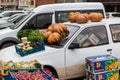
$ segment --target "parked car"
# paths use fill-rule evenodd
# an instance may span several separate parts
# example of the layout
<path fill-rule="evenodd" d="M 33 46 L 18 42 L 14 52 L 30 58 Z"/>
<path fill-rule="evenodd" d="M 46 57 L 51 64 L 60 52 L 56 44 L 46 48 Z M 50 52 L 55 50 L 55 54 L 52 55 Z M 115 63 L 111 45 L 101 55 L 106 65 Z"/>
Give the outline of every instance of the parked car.
<path fill-rule="evenodd" d="M 39 61 L 40 63 L 44 65 L 44 68 L 50 71 L 60 79 L 68 79 L 72 78 L 85 76 L 85 57 L 90 56 L 100 55 L 107 54 L 112 54 L 112 55 L 117 57 L 120 58 L 120 52 L 119 48 L 120 44 L 120 18 L 116 19 L 114 18 L 110 18 L 112 19 L 107 19 L 103 20 L 100 22 L 90 22 L 90 21 L 87 23 L 81 24 L 66 22 L 67 30 L 69 31 L 69 35 L 63 39 L 61 39 L 61 41 L 55 44 L 49 44 L 45 45 L 45 50 L 41 51 L 31 54 L 21 57 L 15 50 L 15 46 L 12 46 L 5 49 L 2 49 L 0 52 L 0 59 L 4 60 L 2 61 L 7 61 L 11 60 L 16 61 L 27 61 L 35 59 Z M 6 31 L 6 30 L 3 32 L 4 31 L 0 32 L 0 34 L 7 32 Z M 10 32 L 11 32 L 9 29 L 7 30 Z M 119 67 L 120 69 L 120 64 Z"/>
<path fill-rule="evenodd" d="M 120 17 L 120 13 L 118 12 L 106 12 L 106 18 L 117 18 L 118 17 L 119 18 Z"/>
<path fill-rule="evenodd" d="M 106 18 L 105 11 L 102 3 L 95 3 L 97 2 L 91 3 L 92 2 L 88 3 L 88 2 L 86 3 L 69 3 L 53 4 L 49 4 L 40 6 L 31 11 L 28 16 L 21 21 L 16 26 L 12 28 L 8 28 L 5 30 L 6 32 L 4 33 L 4 30 L 1 30 L 0 32 L 3 32 L 2 35 L 0 33 L 1 38 L 0 36 L 0 48 L 4 48 L 2 47 L 6 45 L 9 43 L 13 45 L 14 44 L 20 43 L 19 42 L 19 41 L 16 35 L 17 35 L 17 32 L 23 29 L 43 29 L 48 28 L 48 26 L 52 23 L 60 23 L 65 22 L 69 20 L 68 18 L 68 14 L 71 12 L 75 12 L 78 11 L 83 13 L 87 13 L 96 12 L 94 11 L 102 13 L 104 18 Z M 6 35 L 9 34 L 9 36 Z"/>
<path fill-rule="evenodd" d="M 4 22 L 13 20 L 13 19 L 18 17 L 19 16 L 23 14 L 26 14 L 24 13 L 17 13 L 19 14 L 15 14 L 9 17 L 6 17 L 0 18 L 0 22 Z"/>
<path fill-rule="evenodd" d="M 11 17 L 7 20 L 4 20 L 0 21 L 0 30 L 2 29 L 6 29 L 5 28 L 14 26 L 21 20 L 26 16 L 28 15 L 26 14 L 15 14 L 18 16 Z"/>
<path fill-rule="evenodd" d="M 6 17 L 0 18 L 0 21 L 5 20 L 12 19 L 20 14 L 25 14 L 23 13 L 17 13 L 19 14 L 15 14 L 9 17 Z"/>
<path fill-rule="evenodd" d="M 25 11 L 2 11 L 4 12 L 0 13 L 0 18 L 7 17 L 9 17 L 15 14 L 21 13 L 25 13 Z"/>

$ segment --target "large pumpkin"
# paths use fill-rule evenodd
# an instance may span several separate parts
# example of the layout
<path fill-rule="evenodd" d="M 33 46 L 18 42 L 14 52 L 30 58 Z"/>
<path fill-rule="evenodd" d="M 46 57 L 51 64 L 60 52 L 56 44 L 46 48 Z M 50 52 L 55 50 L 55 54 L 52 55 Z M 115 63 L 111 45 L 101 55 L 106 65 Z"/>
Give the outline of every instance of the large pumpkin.
<path fill-rule="evenodd" d="M 59 33 L 55 32 L 53 33 L 48 37 L 47 42 L 51 44 L 54 43 L 58 42 L 58 40 L 59 42 L 61 37 Z"/>
<path fill-rule="evenodd" d="M 61 33 L 67 30 L 67 28 L 65 24 L 59 23 L 53 23 L 55 24 L 51 24 L 48 28 L 47 30 L 52 32 L 56 32 Z"/>
<path fill-rule="evenodd" d="M 53 33 L 50 31 L 48 31 L 42 34 L 45 36 L 46 39 Z"/>
<path fill-rule="evenodd" d="M 77 14 L 77 15 L 76 19 L 77 23 L 85 23 L 89 21 L 89 15 L 87 14 Z"/>
<path fill-rule="evenodd" d="M 52 31 L 54 31 L 54 26 L 58 25 L 56 24 L 58 23 L 54 23 L 50 25 L 47 30 L 50 31 L 54 32 Z"/>
<path fill-rule="evenodd" d="M 90 13 L 89 16 L 91 21 L 94 22 L 98 22 L 102 20 L 103 19 L 103 15 L 100 13 Z"/>
<path fill-rule="evenodd" d="M 68 16 L 68 18 L 71 23 L 76 22 L 76 16 L 74 12 L 70 12 Z"/>
<path fill-rule="evenodd" d="M 63 29 L 65 32 L 67 30 L 67 26 L 66 25 L 62 23 L 58 23 L 58 25 L 60 25 Z"/>

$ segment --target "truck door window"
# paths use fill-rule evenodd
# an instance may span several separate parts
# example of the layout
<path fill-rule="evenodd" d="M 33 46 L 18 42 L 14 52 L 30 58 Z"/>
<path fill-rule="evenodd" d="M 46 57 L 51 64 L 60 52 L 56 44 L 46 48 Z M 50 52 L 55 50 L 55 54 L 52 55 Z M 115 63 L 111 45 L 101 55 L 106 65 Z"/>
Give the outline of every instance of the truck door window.
<path fill-rule="evenodd" d="M 88 14 L 92 12 L 99 12 L 103 14 L 103 18 L 104 16 L 104 14 L 102 13 L 104 13 L 102 9 L 93 9 L 89 10 L 71 10 L 59 11 L 55 11 L 55 22 L 57 23 L 70 21 L 68 19 L 68 14 L 71 12 L 77 12 L 84 13 L 88 13 Z"/>
<path fill-rule="evenodd" d="M 110 25 L 110 28 L 112 36 L 113 42 L 120 42 L 120 24 L 113 24 L 115 25 Z"/>
<path fill-rule="evenodd" d="M 52 22 L 52 14 L 50 13 L 51 14 L 45 13 L 47 14 L 41 14 L 37 15 L 27 22 L 27 23 L 24 27 L 23 29 L 44 29 L 48 28 L 48 27 Z"/>
<path fill-rule="evenodd" d="M 97 46 L 101 45 L 108 44 L 108 38 L 105 26 L 101 25 L 103 26 L 97 26 L 89 27 L 83 30 L 76 38 L 73 42 L 74 43 L 76 43 L 79 47 L 80 48 L 93 46 Z"/>

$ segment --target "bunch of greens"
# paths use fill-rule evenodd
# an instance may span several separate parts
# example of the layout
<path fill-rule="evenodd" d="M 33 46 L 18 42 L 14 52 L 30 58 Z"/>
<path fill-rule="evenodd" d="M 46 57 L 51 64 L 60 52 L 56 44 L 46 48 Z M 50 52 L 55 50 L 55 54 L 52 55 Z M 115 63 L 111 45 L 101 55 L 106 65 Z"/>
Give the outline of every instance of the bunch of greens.
<path fill-rule="evenodd" d="M 45 36 L 41 33 L 40 34 L 39 30 L 37 30 L 25 29 L 26 30 L 21 30 L 17 33 L 17 37 L 20 39 L 23 37 L 27 37 L 28 39 L 28 41 L 36 41 L 34 40 L 44 41 L 45 40 Z"/>
<path fill-rule="evenodd" d="M 32 29 L 26 29 L 18 31 L 17 35 L 18 39 L 21 39 L 23 37 L 28 37 L 28 36 L 32 31 Z"/>
<path fill-rule="evenodd" d="M 38 40 L 41 41 L 45 41 L 45 37 L 41 32 L 40 34 L 39 30 L 33 30 L 28 36 L 28 40 L 30 41 L 34 41 Z"/>

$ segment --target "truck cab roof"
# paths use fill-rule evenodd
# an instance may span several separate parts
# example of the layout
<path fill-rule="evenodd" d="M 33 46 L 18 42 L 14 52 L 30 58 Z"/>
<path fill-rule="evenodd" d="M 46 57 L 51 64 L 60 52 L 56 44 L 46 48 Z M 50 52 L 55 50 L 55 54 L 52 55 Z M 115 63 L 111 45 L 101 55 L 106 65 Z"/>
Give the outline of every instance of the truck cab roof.
<path fill-rule="evenodd" d="M 32 12 L 37 13 L 53 12 L 56 11 L 63 11 L 76 10 L 82 10 L 80 11 L 85 10 L 91 10 L 92 13 L 92 11 L 95 12 L 95 10 L 100 11 L 101 10 L 104 15 L 105 16 L 106 16 L 105 13 L 104 7 L 102 3 L 98 2 L 85 2 L 83 3 L 66 3 L 52 4 L 48 4 L 39 6 L 32 11 Z"/>

